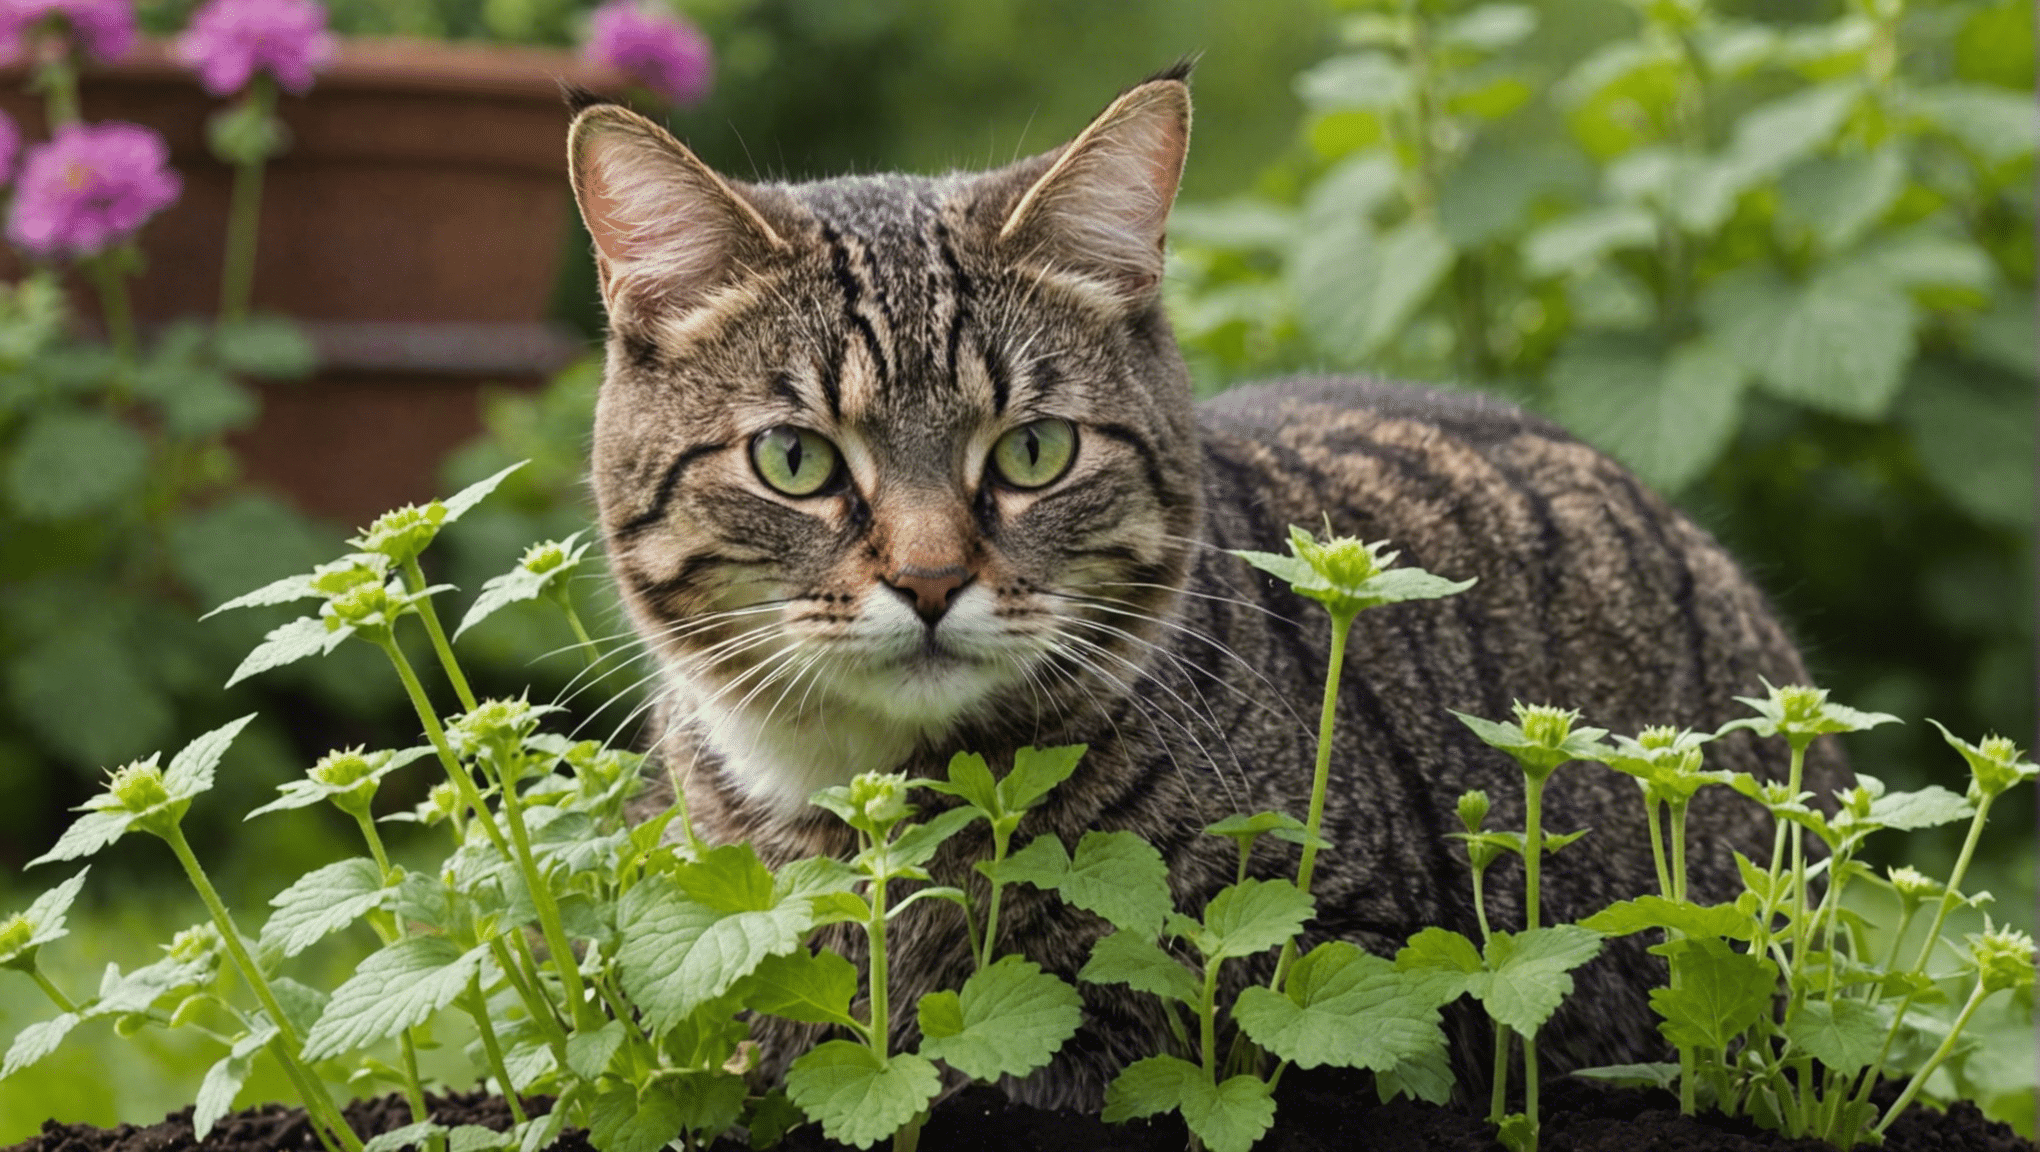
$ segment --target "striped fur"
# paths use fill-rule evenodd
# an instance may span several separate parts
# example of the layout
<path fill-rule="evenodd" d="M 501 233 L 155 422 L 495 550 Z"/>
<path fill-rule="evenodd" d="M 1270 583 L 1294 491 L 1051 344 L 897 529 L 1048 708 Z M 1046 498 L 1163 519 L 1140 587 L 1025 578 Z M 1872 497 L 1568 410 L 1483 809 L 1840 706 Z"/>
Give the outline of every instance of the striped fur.
<path fill-rule="evenodd" d="M 700 835 L 751 843 L 771 861 L 852 849 L 844 831 L 801 800 L 864 769 L 939 775 L 953 751 L 978 750 L 1000 765 L 1018 745 L 1087 742 L 1089 756 L 1021 831 L 1075 841 L 1088 829 L 1132 829 L 1164 851 L 1180 906 L 1193 911 L 1233 877 L 1234 848 L 1198 830 L 1230 812 L 1305 810 L 1326 644 L 1322 612 L 1222 551 L 1277 546 L 1292 522 L 1393 541 L 1407 563 L 1478 583 L 1467 595 L 1363 614 L 1344 679 L 1315 930 L 1386 953 L 1426 924 L 1475 931 L 1461 853 L 1445 837 L 1458 793 L 1485 787 L 1503 827 L 1522 818 L 1514 765 L 1464 732 L 1446 708 L 1500 717 L 1514 698 L 1580 707 L 1590 722 L 1628 733 L 1658 722 L 1713 728 L 1740 711 L 1730 697 L 1805 678 L 1796 653 L 1758 593 L 1716 544 L 1617 465 L 1548 423 L 1491 400 L 1348 379 L 1301 380 L 1238 391 L 1197 409 L 1157 293 L 1162 225 L 1188 136 L 1188 93 L 1180 71 L 1135 87 L 1071 145 L 990 173 L 752 185 L 723 181 L 650 123 L 608 104 L 581 110 L 572 135 L 577 189 L 597 240 L 612 324 L 595 434 L 594 481 L 614 572 L 660 679 L 654 748 Z M 1547 868 L 1545 906 L 1556 920 L 1645 889 L 1652 872 L 1634 785 L 1602 771 L 1570 768 L 1551 785 L 1546 826 L 1594 831 Z M 1654 1051 L 1648 959 L 1632 941 L 1594 965 L 1542 1049 L 1559 1066 L 1642 1057 Z M 1087 987 L 1087 1027 L 1050 1069 L 1011 1090 L 1038 1103 L 1095 1105 L 1116 1067 L 1157 1049 L 1168 1033 L 1149 999 Z M 970 964 L 953 905 L 926 900 L 906 909 L 894 934 L 894 1003 L 961 982 Z M 1073 978 L 1101 924 L 1023 886 L 1009 895 L 1002 944 Z M 802 426 L 834 441 L 844 462 L 840 481 L 806 499 L 777 495 L 750 466 L 751 437 L 774 425 Z M 1034 492 L 995 483 L 986 460 L 1000 433 L 1046 416 L 1078 427 L 1077 458 L 1063 478 Z M 1696 892 L 1719 897 L 1735 878 L 1728 844 L 1756 847 L 1752 808 L 1706 797 L 1694 811 Z M 912 572 L 968 574 L 932 629 L 896 585 Z M 979 884 L 967 863 L 987 850 L 979 828 L 959 838 L 933 866 L 941 882 Z M 1715 765 L 1776 775 L 1778 757 L 1742 735 L 1715 746 Z M 770 1068 L 782 1068 L 814 1031 L 761 1023 Z M 1521 924 L 1510 865 L 1488 886 L 1499 926 Z M 1254 859 L 1257 874 L 1288 874 L 1294 849 L 1269 843 Z M 1481 1029 L 1460 1018 L 1462 1066 L 1483 1068 Z M 1824 747 L 1816 752 L 1815 787 L 1844 771 Z M 666 198 L 663 215 L 617 180 Z M 861 940 L 840 930 L 829 943 L 855 956 Z"/>

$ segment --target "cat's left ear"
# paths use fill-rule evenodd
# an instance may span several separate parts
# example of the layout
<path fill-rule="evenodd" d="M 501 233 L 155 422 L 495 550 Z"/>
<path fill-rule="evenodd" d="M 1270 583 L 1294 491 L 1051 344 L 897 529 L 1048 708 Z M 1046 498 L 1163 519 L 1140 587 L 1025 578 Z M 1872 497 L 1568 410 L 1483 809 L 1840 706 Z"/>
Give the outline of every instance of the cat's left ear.
<path fill-rule="evenodd" d="M 1187 150 L 1191 116 L 1187 62 L 1126 91 L 1065 147 L 1008 211 L 998 234 L 999 246 L 1027 262 L 1038 262 L 1100 282 L 1127 305 L 1152 299 L 1161 282 L 1166 221 L 1178 188 Z"/>

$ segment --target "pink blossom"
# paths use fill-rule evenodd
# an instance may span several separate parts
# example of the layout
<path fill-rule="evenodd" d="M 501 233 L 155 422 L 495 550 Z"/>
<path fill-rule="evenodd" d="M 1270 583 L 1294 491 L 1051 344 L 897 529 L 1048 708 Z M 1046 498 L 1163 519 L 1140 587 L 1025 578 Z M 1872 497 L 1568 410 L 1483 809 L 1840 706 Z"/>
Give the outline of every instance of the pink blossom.
<path fill-rule="evenodd" d="M 327 31 L 327 12 L 317 0 L 210 0 L 194 14 L 187 30 L 176 39 L 175 50 L 179 60 L 196 70 L 205 88 L 215 96 L 228 96 L 244 88 L 256 72 L 267 72 L 286 90 L 301 93 L 312 87 L 314 74 L 331 62 L 336 50 L 335 40 Z"/>
<path fill-rule="evenodd" d="M 612 0 L 593 13 L 585 55 L 592 61 L 620 69 L 666 100 L 679 105 L 693 104 L 707 95 L 711 85 L 713 70 L 712 50 L 707 40 L 694 26 L 661 8 L 635 0 Z"/>
<path fill-rule="evenodd" d="M 0 0 L 0 61 L 10 62 L 20 57 L 23 35 L 45 20 L 59 16 L 66 25 L 75 44 L 91 57 L 104 62 L 118 61 L 133 48 L 137 33 L 131 0 Z"/>
<path fill-rule="evenodd" d="M 60 127 L 50 141 L 29 148 L 19 175 L 5 231 L 10 241 L 25 252 L 41 257 L 89 257 L 134 234 L 149 218 L 175 200 L 182 186 L 179 176 L 168 168 L 168 148 L 162 137 L 151 129 L 131 123 L 107 122 L 92 125 L 72 124 Z"/>

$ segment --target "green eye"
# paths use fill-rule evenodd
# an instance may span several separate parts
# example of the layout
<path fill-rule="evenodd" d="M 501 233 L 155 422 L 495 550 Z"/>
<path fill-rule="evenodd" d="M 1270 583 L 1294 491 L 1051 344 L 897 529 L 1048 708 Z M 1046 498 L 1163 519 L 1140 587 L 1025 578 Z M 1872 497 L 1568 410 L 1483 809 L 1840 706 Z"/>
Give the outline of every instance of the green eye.
<path fill-rule="evenodd" d="M 1074 458 L 1077 438 L 1075 426 L 1064 420 L 1051 418 L 1032 422 L 1005 433 L 995 444 L 991 456 L 993 467 L 1003 481 L 1012 487 L 1024 489 L 1040 488 L 1059 478 Z"/>
<path fill-rule="evenodd" d="M 752 442 L 752 461 L 760 477 L 774 489 L 789 496 L 802 497 L 816 494 L 829 484 L 838 472 L 839 455 L 834 445 L 825 438 L 809 430 L 788 426 L 776 426 L 758 434 Z"/>

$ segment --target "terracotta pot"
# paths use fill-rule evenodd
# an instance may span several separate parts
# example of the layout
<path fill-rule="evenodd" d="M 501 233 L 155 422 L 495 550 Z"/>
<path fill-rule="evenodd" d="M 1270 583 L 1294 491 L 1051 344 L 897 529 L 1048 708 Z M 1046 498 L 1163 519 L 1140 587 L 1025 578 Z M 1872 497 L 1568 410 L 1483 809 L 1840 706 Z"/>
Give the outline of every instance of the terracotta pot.
<path fill-rule="evenodd" d="M 558 81 L 616 91 L 622 77 L 557 50 L 402 40 L 351 40 L 309 94 L 279 101 L 293 144 L 267 168 L 253 306 L 303 323 L 321 352 L 321 370 L 312 381 L 265 386 L 262 423 L 235 439 L 250 478 L 283 488 L 304 510 L 358 524 L 386 508 L 435 495 L 437 462 L 479 430 L 478 389 L 485 383 L 533 386 L 579 351 L 580 342 L 545 322 L 565 247 L 570 208 L 564 165 L 565 110 Z M 141 233 L 149 267 L 131 286 L 143 325 L 216 309 L 231 174 L 205 147 L 205 119 L 222 106 L 158 43 L 143 43 L 124 63 L 87 71 L 81 97 L 85 119 L 137 121 L 164 133 L 184 183 L 183 195 Z M 39 100 L 23 93 L 20 70 L 0 74 L 0 106 L 35 136 L 44 116 Z"/>

